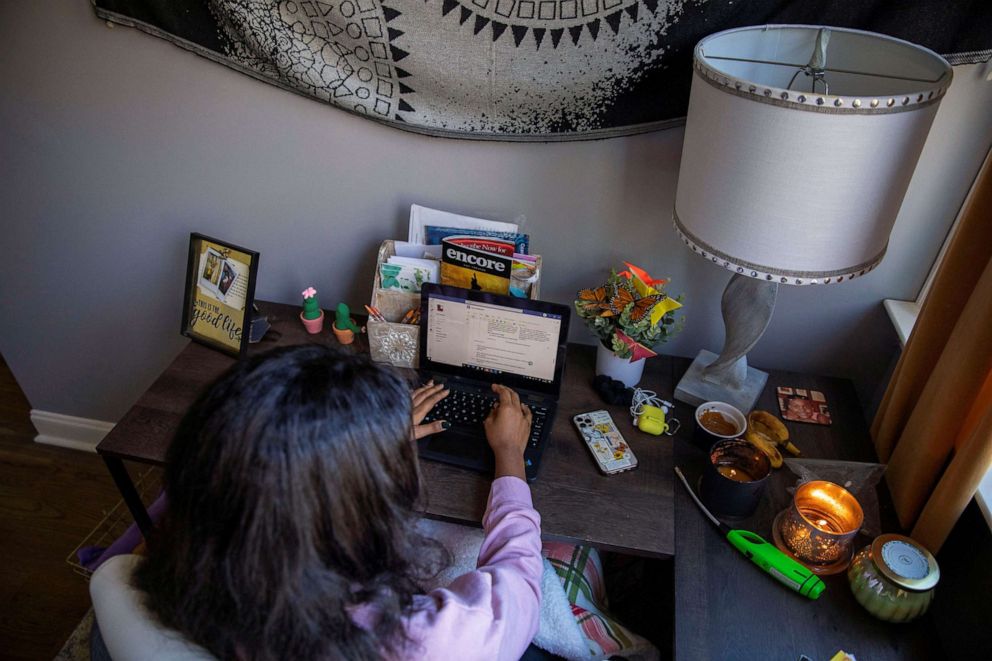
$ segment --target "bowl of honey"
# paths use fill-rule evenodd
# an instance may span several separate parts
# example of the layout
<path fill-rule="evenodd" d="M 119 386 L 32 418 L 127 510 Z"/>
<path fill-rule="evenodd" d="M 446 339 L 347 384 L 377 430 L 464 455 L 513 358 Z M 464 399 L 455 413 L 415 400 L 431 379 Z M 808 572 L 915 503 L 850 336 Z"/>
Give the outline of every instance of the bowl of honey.
<path fill-rule="evenodd" d="M 747 419 L 741 411 L 733 406 L 724 402 L 710 401 L 699 405 L 695 412 L 695 424 L 694 438 L 700 446 L 709 451 L 714 443 L 724 440 L 729 440 L 739 438 L 745 433 L 747 426 Z"/>

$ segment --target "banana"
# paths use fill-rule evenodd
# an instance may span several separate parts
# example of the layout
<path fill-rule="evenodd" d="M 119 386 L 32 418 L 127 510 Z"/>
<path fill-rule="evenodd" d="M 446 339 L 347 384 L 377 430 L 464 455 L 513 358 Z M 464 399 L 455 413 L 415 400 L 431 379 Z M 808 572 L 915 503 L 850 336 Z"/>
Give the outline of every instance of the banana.
<path fill-rule="evenodd" d="M 749 427 L 763 434 L 771 440 L 784 448 L 790 453 L 795 456 L 800 456 L 801 452 L 793 443 L 789 441 L 789 433 L 782 421 L 772 414 L 766 411 L 760 410 L 753 410 L 748 417 Z"/>
<path fill-rule="evenodd" d="M 767 455 L 773 468 L 780 468 L 783 464 L 783 458 L 777 447 L 776 442 L 760 431 L 749 428 L 745 435 L 746 440 Z"/>

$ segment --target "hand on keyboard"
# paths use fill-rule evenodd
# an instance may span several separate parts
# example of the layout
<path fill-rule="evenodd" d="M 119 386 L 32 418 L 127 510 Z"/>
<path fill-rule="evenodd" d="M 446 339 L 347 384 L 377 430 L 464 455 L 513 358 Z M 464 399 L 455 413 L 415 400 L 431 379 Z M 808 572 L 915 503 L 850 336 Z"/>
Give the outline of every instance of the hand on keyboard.
<path fill-rule="evenodd" d="M 443 384 L 434 384 L 432 380 L 425 385 L 413 391 L 412 420 L 415 438 L 419 439 L 430 434 L 436 433 L 449 428 L 450 424 L 445 419 L 436 419 L 423 424 L 424 420 L 434 407 L 448 396 L 449 390 L 445 388 Z"/>
<path fill-rule="evenodd" d="M 524 455 L 531 432 L 532 413 L 529 407 L 522 404 L 517 393 L 511 389 L 494 383 L 492 388 L 499 398 L 484 421 L 485 433 L 496 460 L 496 477 L 510 475 L 526 479 L 524 471 Z"/>
<path fill-rule="evenodd" d="M 454 426 L 464 428 L 481 427 L 484 420 L 497 400 L 492 394 L 454 389 L 427 414 L 426 421 L 436 420 L 446 420 Z"/>

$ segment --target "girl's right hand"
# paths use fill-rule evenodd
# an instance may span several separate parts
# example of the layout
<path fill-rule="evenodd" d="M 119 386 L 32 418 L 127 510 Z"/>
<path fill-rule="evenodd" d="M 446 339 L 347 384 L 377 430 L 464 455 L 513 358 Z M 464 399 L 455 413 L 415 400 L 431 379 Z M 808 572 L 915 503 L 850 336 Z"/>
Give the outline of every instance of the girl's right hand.
<path fill-rule="evenodd" d="M 531 431 L 532 414 L 530 408 L 522 404 L 517 393 L 511 389 L 494 383 L 492 388 L 499 398 L 484 422 L 484 426 L 487 440 L 494 453 L 496 460 L 496 477 L 511 475 L 525 479 L 524 463 L 523 457 Z"/>

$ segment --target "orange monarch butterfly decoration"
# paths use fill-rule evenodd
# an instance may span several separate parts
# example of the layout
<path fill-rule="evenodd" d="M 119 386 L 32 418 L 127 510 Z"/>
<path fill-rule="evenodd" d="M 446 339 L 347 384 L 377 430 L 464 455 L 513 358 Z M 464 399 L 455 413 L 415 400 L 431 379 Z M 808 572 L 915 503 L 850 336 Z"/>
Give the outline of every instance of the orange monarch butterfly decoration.
<path fill-rule="evenodd" d="M 623 313 L 627 306 L 635 302 L 633 293 L 622 284 L 618 283 L 614 285 L 605 285 L 595 289 L 587 289 L 579 291 L 578 298 L 587 311 L 596 313 L 600 316 L 607 317 L 618 316 Z"/>
<path fill-rule="evenodd" d="M 648 346 L 664 340 L 681 330 L 669 313 L 681 307 L 681 302 L 668 296 L 662 289 L 667 280 L 653 278 L 644 270 L 625 261 L 628 270 L 612 274 L 606 283 L 600 287 L 580 290 L 575 301 L 575 308 L 579 315 L 606 346 L 619 356 L 637 360 L 655 355 Z"/>
<path fill-rule="evenodd" d="M 654 285 L 666 284 L 667 280 L 651 279 L 645 271 L 625 262 L 634 273 L 627 271 L 617 274 L 628 279 L 612 283 L 593 289 L 579 290 L 577 303 L 589 313 L 593 313 L 603 317 L 612 317 L 622 315 L 629 305 L 633 304 L 630 314 L 631 321 L 637 323 L 653 312 L 657 305 L 660 309 L 657 315 L 652 315 L 652 324 L 656 324 L 664 314 L 679 307 L 679 303 L 654 289 Z"/>

